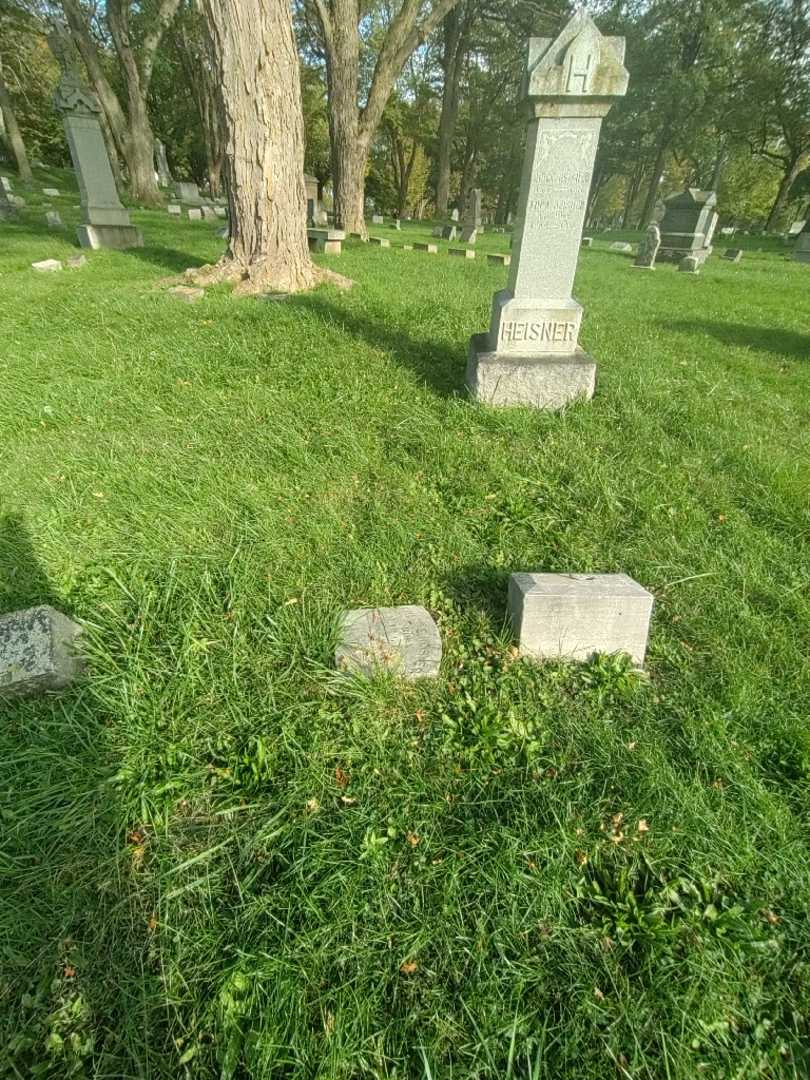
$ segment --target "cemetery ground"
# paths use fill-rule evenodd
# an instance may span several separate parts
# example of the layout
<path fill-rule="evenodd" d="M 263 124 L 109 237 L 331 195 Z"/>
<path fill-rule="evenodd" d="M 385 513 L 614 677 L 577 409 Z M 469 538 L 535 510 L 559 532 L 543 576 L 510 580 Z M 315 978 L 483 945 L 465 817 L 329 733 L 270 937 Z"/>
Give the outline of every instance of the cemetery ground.
<path fill-rule="evenodd" d="M 3 705 L 0 727 L 0 1076 L 121 1077 L 723 1078 L 808 1076 L 810 847 L 808 428 L 810 421 L 809 273 L 776 242 L 743 237 L 740 265 L 712 258 L 696 278 L 668 266 L 640 273 L 602 237 L 581 256 L 576 291 L 586 310 L 582 342 L 600 363 L 596 398 L 558 415 L 474 406 L 462 395 L 468 336 L 487 327 L 491 295 L 506 272 L 487 263 L 346 243 L 342 257 L 318 259 L 357 283 L 280 300 L 234 300 L 220 287 L 192 305 L 168 296 L 166 278 L 219 255 L 218 225 L 135 211 L 147 248 L 90 254 L 83 268 L 37 275 L 30 262 L 73 254 L 76 193 L 61 174 L 63 233 L 47 230 L 37 198 L 1 234 L 0 611 L 49 602 L 85 624 L 88 675 L 65 695 Z M 646 677 L 611 657 L 578 667 L 517 658 L 503 620 L 510 571 L 625 571 L 657 597 Z M 419 684 L 349 679 L 331 669 L 337 618 L 344 607 L 422 602 L 438 618 L 446 651 L 440 680 Z M 476 250 L 508 251 L 508 237 L 485 233 Z M 412 223 L 391 240 L 429 239 L 429 226 Z"/>

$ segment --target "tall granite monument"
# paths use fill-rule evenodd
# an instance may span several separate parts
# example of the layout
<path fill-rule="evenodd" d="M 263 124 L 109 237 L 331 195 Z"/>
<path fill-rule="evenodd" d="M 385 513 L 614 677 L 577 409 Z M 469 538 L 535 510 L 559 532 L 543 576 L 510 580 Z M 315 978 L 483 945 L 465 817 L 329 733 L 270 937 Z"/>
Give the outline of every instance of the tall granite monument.
<path fill-rule="evenodd" d="M 583 308 L 571 297 L 601 123 L 614 101 L 626 93 L 629 77 L 624 65 L 624 38 L 604 37 L 584 9 L 578 9 L 556 39 L 531 38 L 524 92 L 529 108 L 528 131 L 508 287 L 494 295 L 490 331 L 471 338 L 467 377 L 468 389 L 477 400 L 495 405 L 525 405 L 555 410 L 575 399 L 593 396 L 597 364 L 577 344 Z"/>
<path fill-rule="evenodd" d="M 56 88 L 54 100 L 57 111 L 61 112 L 72 159 L 80 190 L 82 221 L 77 230 L 80 245 L 91 248 L 125 248 L 143 245 L 143 238 L 139 230 L 130 223 L 129 213 L 120 203 L 99 119 L 101 107 L 95 94 L 82 83 L 77 52 L 66 30 L 61 29 L 49 36 L 50 47 L 59 62 L 62 73 Z"/>
<path fill-rule="evenodd" d="M 158 182 L 161 187 L 171 187 L 174 182 L 168 163 L 165 145 L 159 139 L 155 139 L 154 146 L 154 151 L 155 169 L 158 178 Z"/>
<path fill-rule="evenodd" d="M 719 217 L 716 210 L 717 197 L 714 191 L 704 191 L 694 188 L 689 188 L 669 197 L 665 200 L 665 213 L 660 225 L 661 245 L 658 255 L 658 259 L 679 262 L 686 257 L 695 257 L 702 263 L 712 251 L 712 239 Z"/>
<path fill-rule="evenodd" d="M 474 188 L 469 192 L 466 205 L 464 222 L 460 238 L 462 243 L 475 244 L 478 231 L 481 227 L 482 221 L 482 194 L 480 189 Z"/>

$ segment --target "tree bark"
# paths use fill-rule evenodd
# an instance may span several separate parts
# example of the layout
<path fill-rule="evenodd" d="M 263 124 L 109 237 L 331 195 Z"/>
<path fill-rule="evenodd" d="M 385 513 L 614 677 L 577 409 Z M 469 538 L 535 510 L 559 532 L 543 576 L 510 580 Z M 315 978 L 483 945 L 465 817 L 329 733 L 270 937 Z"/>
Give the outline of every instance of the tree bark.
<path fill-rule="evenodd" d="M 671 131 L 667 124 L 662 133 L 653 169 L 644 204 L 639 220 L 639 228 L 646 228 L 652 219 L 666 157 L 671 143 Z"/>
<path fill-rule="evenodd" d="M 802 170 L 802 158 L 799 156 L 785 161 L 785 167 L 776 198 L 768 216 L 765 227 L 765 233 L 774 231 L 777 223 L 788 202 L 790 190 L 796 178 Z"/>
<path fill-rule="evenodd" d="M 327 275 L 310 261 L 307 238 L 304 175 L 304 136 L 299 64 L 288 0 L 201 0 L 210 35 L 214 69 L 221 88 L 226 139 L 225 169 L 230 207 L 230 240 L 227 252 L 217 265 L 186 275 L 202 284 L 235 279 L 239 293 L 294 292 L 313 287 Z"/>
<path fill-rule="evenodd" d="M 358 23 L 360 16 L 359 0 L 314 0 L 321 28 L 326 56 L 332 170 L 336 221 L 344 229 L 367 235 L 363 212 L 365 171 L 370 146 L 395 82 L 415 48 L 422 43 L 459 0 L 434 0 L 433 5 L 419 22 L 420 0 L 404 0 L 388 26 L 377 57 L 366 102 L 362 109 L 358 103 L 360 89 L 359 38 Z"/>
<path fill-rule="evenodd" d="M 3 116 L 8 141 L 15 159 L 20 180 L 25 184 L 31 183 L 33 179 L 32 173 L 21 131 L 16 116 L 12 101 L 0 67 L 0 110 Z"/>
<path fill-rule="evenodd" d="M 450 11 L 444 20 L 442 66 L 444 75 L 441 110 L 438 133 L 436 201 L 436 217 L 447 216 L 450 190 L 452 144 L 458 112 L 459 98 L 459 85 L 466 42 L 466 33 L 469 23 L 462 27 L 461 11 L 457 8 Z"/>

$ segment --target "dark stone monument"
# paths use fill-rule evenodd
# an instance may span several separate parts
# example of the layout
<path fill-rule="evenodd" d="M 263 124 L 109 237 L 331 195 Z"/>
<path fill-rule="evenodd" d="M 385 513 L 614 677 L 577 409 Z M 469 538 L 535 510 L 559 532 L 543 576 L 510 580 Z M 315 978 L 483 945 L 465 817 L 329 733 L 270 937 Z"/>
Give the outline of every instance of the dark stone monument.
<path fill-rule="evenodd" d="M 716 192 L 690 188 L 665 200 L 665 213 L 660 225 L 661 235 L 661 245 L 657 259 L 678 262 L 687 257 L 694 257 L 704 262 L 712 250 L 712 240 L 718 217 L 715 207 L 717 201 Z"/>
<path fill-rule="evenodd" d="M 661 242 L 661 234 L 657 224 L 651 223 L 648 227 L 644 237 L 640 243 L 633 267 L 641 269 L 654 270 L 656 258 Z"/>

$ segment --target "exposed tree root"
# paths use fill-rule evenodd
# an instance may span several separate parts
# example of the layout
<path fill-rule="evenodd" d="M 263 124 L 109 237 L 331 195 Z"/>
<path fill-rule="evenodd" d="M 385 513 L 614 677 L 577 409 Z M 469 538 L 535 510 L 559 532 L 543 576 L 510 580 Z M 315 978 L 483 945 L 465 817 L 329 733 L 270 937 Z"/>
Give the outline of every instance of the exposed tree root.
<path fill-rule="evenodd" d="M 186 282 L 202 287 L 228 282 L 235 283 L 234 295 L 245 296 L 272 293 L 295 293 L 312 289 L 324 283 L 330 283 L 341 289 L 350 289 L 354 283 L 348 278 L 309 262 L 297 268 L 285 267 L 269 261 L 246 267 L 241 262 L 225 256 L 215 264 L 186 270 L 183 276 Z"/>

